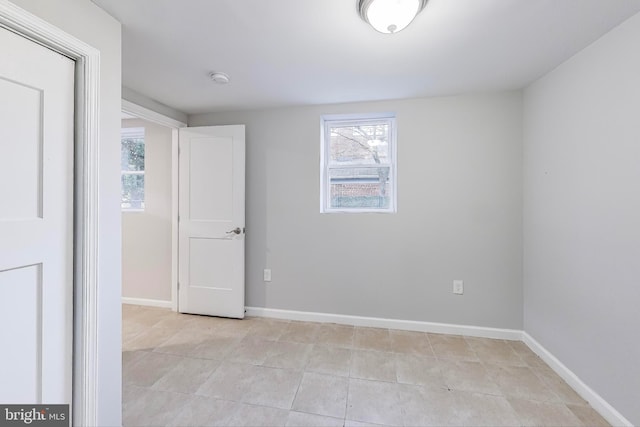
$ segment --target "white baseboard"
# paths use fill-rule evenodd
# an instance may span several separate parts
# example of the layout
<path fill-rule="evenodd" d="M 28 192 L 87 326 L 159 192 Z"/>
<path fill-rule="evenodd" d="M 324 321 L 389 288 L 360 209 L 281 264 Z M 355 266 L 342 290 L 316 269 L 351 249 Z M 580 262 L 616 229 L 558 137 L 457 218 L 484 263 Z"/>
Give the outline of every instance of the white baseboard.
<path fill-rule="evenodd" d="M 166 308 L 172 308 L 172 301 L 157 300 L 153 299 L 135 298 L 127 297 L 122 297 L 120 301 L 124 304 L 129 304 L 136 305 L 157 307 Z"/>
<path fill-rule="evenodd" d="M 518 330 L 471 326 L 417 321 L 380 318 L 346 315 L 310 312 L 254 307 L 246 307 L 246 315 L 251 316 L 273 318 L 300 321 L 309 321 L 325 323 L 332 323 L 357 326 L 395 329 L 413 331 L 480 337 L 518 341 L 522 340 L 522 331 Z"/>
<path fill-rule="evenodd" d="M 546 363 L 572 388 L 584 399 L 590 404 L 592 408 L 600 414 L 607 421 L 614 426 L 633 426 L 633 424 L 628 420 L 598 394 L 586 384 L 582 380 L 551 353 L 526 332 L 522 332 L 522 341 Z"/>

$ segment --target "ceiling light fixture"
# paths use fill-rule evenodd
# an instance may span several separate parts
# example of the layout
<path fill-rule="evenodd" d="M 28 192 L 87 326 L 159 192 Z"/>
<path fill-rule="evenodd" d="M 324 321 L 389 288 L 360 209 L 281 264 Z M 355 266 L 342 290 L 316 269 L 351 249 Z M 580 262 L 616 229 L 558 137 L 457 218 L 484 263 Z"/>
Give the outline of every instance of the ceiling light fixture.
<path fill-rule="evenodd" d="M 212 81 L 218 84 L 226 84 L 230 82 L 230 77 L 226 73 L 218 72 L 211 72 L 209 75 Z"/>
<path fill-rule="evenodd" d="M 389 34 L 397 33 L 408 26 L 422 9 L 426 6 L 427 0 L 358 0 L 358 10 L 363 20 L 368 23 L 379 32 Z"/>

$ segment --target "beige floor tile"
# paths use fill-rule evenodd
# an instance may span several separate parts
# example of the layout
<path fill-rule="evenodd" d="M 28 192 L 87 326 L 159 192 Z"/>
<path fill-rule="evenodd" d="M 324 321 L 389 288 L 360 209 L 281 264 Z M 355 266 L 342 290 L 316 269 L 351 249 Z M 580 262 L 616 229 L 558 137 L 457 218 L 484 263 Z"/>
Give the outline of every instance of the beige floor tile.
<path fill-rule="evenodd" d="M 178 331 L 174 329 L 170 329 L 154 327 L 151 327 L 140 333 L 128 340 L 123 342 L 123 350 L 128 351 L 134 351 L 139 350 L 148 351 L 152 351 L 157 347 L 173 337 Z"/>
<path fill-rule="evenodd" d="M 402 407 L 403 420 L 405 426 L 442 426 L 455 425 L 454 418 L 456 411 L 456 406 L 452 393 L 443 388 L 437 388 L 407 385 L 399 385 L 400 400 Z"/>
<path fill-rule="evenodd" d="M 322 324 L 317 338 L 317 343 L 339 347 L 348 348 L 352 348 L 354 340 L 355 328 L 352 326 L 333 324 Z"/>
<path fill-rule="evenodd" d="M 532 369 L 535 374 L 543 381 L 560 400 L 566 404 L 585 405 L 589 404 L 573 390 L 563 379 L 550 369 Z"/>
<path fill-rule="evenodd" d="M 530 366 L 528 365 L 533 372 L 538 376 L 541 378 L 545 376 L 552 376 L 557 375 L 550 366 L 549 366 L 545 363 L 535 366 Z"/>
<path fill-rule="evenodd" d="M 280 336 L 279 341 L 286 341 L 313 344 L 316 342 L 320 331 L 320 325 L 316 323 L 291 321 L 287 326 L 282 335 Z"/>
<path fill-rule="evenodd" d="M 484 362 L 491 363 L 502 364 L 512 366 L 526 366 L 526 364 L 518 354 L 513 350 L 508 341 L 493 339 L 469 337 L 465 337 L 465 339 L 469 344 L 480 360 Z"/>
<path fill-rule="evenodd" d="M 186 353 L 190 356 L 197 358 L 202 358 L 221 361 L 229 356 L 241 343 L 241 338 L 225 335 L 207 335 L 199 344 Z M 249 357 L 251 355 L 246 355 L 245 357 Z"/>
<path fill-rule="evenodd" d="M 354 427 L 405 425 L 607 425 L 605 421 L 535 354 L 521 342 L 444 335 L 304 322 L 292 322 L 261 318 L 227 319 L 174 313 L 165 309 L 123 305 L 123 390 L 123 425 L 342 425 Z M 388 382 L 348 377 L 353 357 L 356 376 L 383 379 Z M 384 354 L 392 354 L 393 369 L 389 369 L 389 359 Z M 273 341 L 272 346 L 259 344 Z M 341 413 L 338 408 L 345 399 Z"/>
<path fill-rule="evenodd" d="M 396 364 L 397 382 L 406 384 L 423 385 L 438 387 L 444 387 L 445 383 L 442 374 L 438 360 L 435 358 L 412 355 L 400 354 L 395 355 Z"/>
<path fill-rule="evenodd" d="M 288 418 L 289 411 L 282 409 L 244 404 L 239 404 L 234 415 L 229 418 L 227 425 L 231 427 L 285 427 Z"/>
<path fill-rule="evenodd" d="M 246 333 L 246 329 L 243 333 L 242 325 L 236 325 L 237 319 L 228 319 L 220 317 L 204 316 L 191 315 L 186 329 L 198 331 L 203 334 L 222 336 L 230 336 L 238 338 L 242 338 Z"/>
<path fill-rule="evenodd" d="M 253 326 L 256 320 L 252 318 L 247 318 L 245 319 L 225 319 L 220 326 L 220 330 L 225 333 L 231 335 L 240 336 L 244 337 Z"/>
<path fill-rule="evenodd" d="M 192 394 L 196 392 L 200 387 L 218 367 L 220 362 L 212 360 L 188 358 L 184 358 L 172 369 L 153 384 L 152 389 L 159 390 L 169 391 Z"/>
<path fill-rule="evenodd" d="M 123 381 L 122 388 L 122 413 L 124 414 L 128 413 L 127 411 L 136 404 L 142 388 Z"/>
<path fill-rule="evenodd" d="M 584 426 L 597 427 L 609 427 L 610 425 L 599 413 L 589 406 L 577 405 L 571 404 L 567 404 L 568 409 L 579 419 L 580 419 Z"/>
<path fill-rule="evenodd" d="M 497 395 L 501 395 L 500 389 L 494 381 L 485 367 L 482 363 L 473 361 L 453 360 L 440 360 L 439 364 L 445 382 L 449 390 L 473 392 Z"/>
<path fill-rule="evenodd" d="M 146 355 L 146 352 L 140 351 L 122 351 L 122 363 L 123 375 L 127 370 L 128 368 L 139 360 Z"/>
<path fill-rule="evenodd" d="M 519 354 L 519 355 L 526 365 L 534 369 L 550 369 L 546 363 L 538 356 L 533 353 L 531 354 Z"/>
<path fill-rule="evenodd" d="M 349 379 L 349 387 L 346 418 L 350 420 L 378 424 L 393 426 L 399 426 L 403 425 L 401 405 L 399 393 L 399 385 L 394 383 L 390 383 L 356 379 Z"/>
<path fill-rule="evenodd" d="M 484 394 L 463 392 L 450 392 L 453 394 L 456 407 L 456 411 L 452 419 L 453 425 L 480 426 L 515 426 L 519 425 L 519 421 L 515 412 L 504 397 Z"/>
<path fill-rule="evenodd" d="M 247 336 L 253 336 L 268 340 L 278 340 L 284 332 L 289 322 L 285 321 L 269 319 L 257 319 L 252 325 L 250 329 L 247 332 Z"/>
<path fill-rule="evenodd" d="M 285 409 L 289 410 L 291 406 L 301 381 L 302 372 L 276 368 L 264 367 L 255 367 L 252 374 L 248 389 L 243 394 L 241 398 L 243 402 L 251 404 Z"/>
<path fill-rule="evenodd" d="M 175 315 L 176 314 L 169 309 L 160 308 L 144 307 L 134 312 L 129 315 L 128 319 L 133 322 L 147 327 L 151 327 L 163 320 L 167 318 Z"/>
<path fill-rule="evenodd" d="M 332 345 L 324 345 L 316 344 L 313 348 L 306 369 L 309 372 L 314 372 L 324 374 L 348 377 L 349 376 L 352 353 L 350 349 L 331 346 Z"/>
<path fill-rule="evenodd" d="M 344 423 L 342 418 L 335 418 L 299 412 L 290 411 L 286 425 L 288 427 L 343 427 Z"/>
<path fill-rule="evenodd" d="M 363 422 L 352 420 L 345 420 L 344 425 L 344 427 L 387 427 L 387 426 L 380 424 L 378 424 Z"/>
<path fill-rule="evenodd" d="M 256 337 L 244 337 L 238 344 L 234 346 L 231 352 L 226 356 L 226 360 L 235 363 L 244 363 L 258 365 L 263 364 L 275 346 L 276 342 L 264 340 Z"/>
<path fill-rule="evenodd" d="M 524 342 L 520 341 L 506 341 L 509 346 L 518 354 L 521 356 L 535 355 L 535 354 Z"/>
<path fill-rule="evenodd" d="M 537 377 L 529 367 L 508 366 L 500 365 L 488 365 L 486 367 L 491 377 L 499 387 L 502 394 L 506 397 L 541 401 L 560 401 L 555 393 Z"/>
<path fill-rule="evenodd" d="M 509 345 L 520 357 L 524 361 L 526 365 L 532 368 L 546 368 L 549 366 L 537 355 L 524 343 L 520 341 L 507 341 Z"/>
<path fill-rule="evenodd" d="M 478 361 L 479 359 L 467 341 L 461 336 L 438 334 L 429 334 L 429 339 L 434 353 L 437 358 L 442 359 L 464 360 L 471 361 Z"/>
<path fill-rule="evenodd" d="M 132 316 L 144 308 L 144 306 L 133 304 L 121 304 L 121 309 L 123 316 L 127 315 Z"/>
<path fill-rule="evenodd" d="M 309 360 L 314 345 L 301 343 L 279 341 L 273 343 L 269 353 L 263 364 L 265 366 L 297 370 L 304 370 Z"/>
<path fill-rule="evenodd" d="M 241 339 L 246 336 L 251 328 L 253 322 L 243 323 L 245 321 L 241 319 L 234 319 L 206 316 L 190 315 L 187 324 L 182 330 L 196 331 L 204 335 L 218 337 L 229 337 Z"/>
<path fill-rule="evenodd" d="M 339 418 L 343 419 L 345 415 L 348 386 L 348 378 L 306 372 L 304 374 L 291 409 L 297 411 Z"/>
<path fill-rule="evenodd" d="M 223 362 L 196 391 L 196 394 L 227 400 L 240 401 L 251 385 L 257 372 L 258 366 L 238 364 Z"/>
<path fill-rule="evenodd" d="M 357 327 L 355 328 L 354 343 L 353 348 L 358 349 L 384 351 L 391 351 L 391 341 L 389 331 L 388 329 L 369 328 Z"/>
<path fill-rule="evenodd" d="M 565 404 L 544 402 L 520 399 L 509 399 L 509 402 L 516 412 L 519 418 L 520 425 L 525 426 L 579 426 L 582 424 L 580 420 Z"/>
<path fill-rule="evenodd" d="M 397 382 L 395 358 L 394 353 L 376 351 L 358 350 L 354 350 L 351 358 L 350 377 L 363 379 L 393 382 Z"/>
<path fill-rule="evenodd" d="M 131 321 L 123 321 L 122 328 L 122 340 L 123 344 L 132 339 L 139 334 L 147 331 L 148 326 Z"/>
<path fill-rule="evenodd" d="M 184 405 L 189 400 L 189 395 L 162 391 L 157 391 L 142 387 L 134 390 L 136 398 L 132 404 L 127 406 L 123 413 L 123 426 L 155 426 L 168 425 L 177 416 Z"/>
<path fill-rule="evenodd" d="M 391 351 L 397 353 L 412 354 L 433 357 L 434 355 L 427 333 L 409 331 L 393 330 L 389 331 L 391 343 Z"/>
<path fill-rule="evenodd" d="M 155 352 L 178 355 L 188 355 L 193 352 L 196 347 L 206 338 L 200 331 L 181 330 L 166 341 L 155 347 L 153 351 Z"/>
<path fill-rule="evenodd" d="M 190 317 L 189 315 L 174 313 L 173 315 L 164 317 L 152 327 L 156 328 L 160 328 L 178 330 L 185 328 L 189 325 Z"/>
<path fill-rule="evenodd" d="M 225 426 L 229 425 L 230 419 L 235 413 L 239 404 L 235 402 L 220 400 L 202 396 L 190 395 L 188 400 L 184 404 L 178 413 L 168 425 L 177 427 L 194 426 Z"/>
<path fill-rule="evenodd" d="M 123 371 L 125 383 L 145 387 L 149 387 L 180 363 L 183 360 L 182 357 L 172 355 L 149 352 L 145 352 L 143 356 L 133 364 L 127 366 L 126 370 Z"/>

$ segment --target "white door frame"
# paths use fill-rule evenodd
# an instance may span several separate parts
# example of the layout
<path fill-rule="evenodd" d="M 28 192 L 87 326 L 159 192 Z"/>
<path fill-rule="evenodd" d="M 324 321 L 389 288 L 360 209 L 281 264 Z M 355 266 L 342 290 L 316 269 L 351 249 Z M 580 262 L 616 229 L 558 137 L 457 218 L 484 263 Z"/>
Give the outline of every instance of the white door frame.
<path fill-rule="evenodd" d="M 178 252 L 179 232 L 178 225 L 179 161 L 179 144 L 178 129 L 187 127 L 187 123 L 179 121 L 129 101 L 122 99 L 122 111 L 126 113 L 159 125 L 161 125 L 172 129 L 172 149 L 171 157 L 172 161 L 171 194 L 171 217 L 172 221 L 171 242 L 172 261 L 171 264 L 171 308 L 176 313 L 178 309 Z"/>
<path fill-rule="evenodd" d="M 73 384 L 73 425 L 97 425 L 96 405 L 98 392 L 96 379 L 98 367 L 97 350 L 98 345 L 97 310 L 99 227 L 99 178 L 100 52 L 92 47 L 34 15 L 5 0 L 0 0 L 0 26 L 32 40 L 69 57 L 75 61 L 75 122 L 74 247 L 75 263 L 74 267 Z"/>

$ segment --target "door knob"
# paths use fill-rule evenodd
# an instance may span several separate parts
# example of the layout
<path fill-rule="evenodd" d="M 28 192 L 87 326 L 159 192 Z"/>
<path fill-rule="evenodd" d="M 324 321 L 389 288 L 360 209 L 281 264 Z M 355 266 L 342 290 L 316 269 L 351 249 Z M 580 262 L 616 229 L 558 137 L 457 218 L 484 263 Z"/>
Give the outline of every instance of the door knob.
<path fill-rule="evenodd" d="M 230 234 L 236 234 L 238 235 L 242 233 L 242 231 L 240 227 L 238 227 L 234 229 L 227 232 L 225 233 Z"/>

